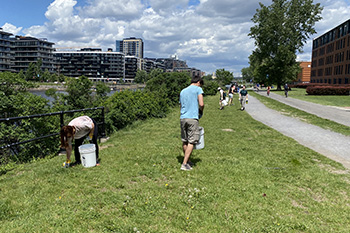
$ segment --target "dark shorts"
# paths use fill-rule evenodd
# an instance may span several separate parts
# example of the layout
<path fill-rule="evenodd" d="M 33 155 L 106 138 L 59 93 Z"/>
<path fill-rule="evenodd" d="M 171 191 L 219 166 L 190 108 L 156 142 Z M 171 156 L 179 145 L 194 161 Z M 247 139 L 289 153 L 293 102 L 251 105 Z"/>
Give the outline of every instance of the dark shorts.
<path fill-rule="evenodd" d="M 191 144 L 197 144 L 199 140 L 200 133 L 199 132 L 199 121 L 196 119 L 180 119 L 181 129 L 181 138 L 183 142 L 187 142 Z"/>

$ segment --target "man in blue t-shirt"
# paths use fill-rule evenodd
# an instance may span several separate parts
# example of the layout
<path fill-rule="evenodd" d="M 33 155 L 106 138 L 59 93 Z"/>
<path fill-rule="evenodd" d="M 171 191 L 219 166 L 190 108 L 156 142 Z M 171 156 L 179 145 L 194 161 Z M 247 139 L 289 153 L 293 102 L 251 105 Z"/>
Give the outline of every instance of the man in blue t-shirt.
<path fill-rule="evenodd" d="M 195 76 L 191 81 L 191 85 L 183 89 L 180 94 L 181 116 L 180 114 L 181 132 L 181 137 L 183 144 L 184 159 L 181 166 L 181 170 L 191 170 L 192 168 L 189 163 L 189 158 L 193 150 L 194 144 L 197 144 L 199 140 L 199 118 L 202 116 L 204 107 L 203 96 L 203 91 L 201 87 L 203 84 L 203 80 L 199 76 Z"/>

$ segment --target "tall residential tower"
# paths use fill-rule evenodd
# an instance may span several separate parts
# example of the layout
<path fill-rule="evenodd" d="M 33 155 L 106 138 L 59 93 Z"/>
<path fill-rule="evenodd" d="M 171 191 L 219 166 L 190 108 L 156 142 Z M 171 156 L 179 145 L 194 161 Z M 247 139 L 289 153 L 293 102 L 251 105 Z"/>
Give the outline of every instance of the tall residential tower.
<path fill-rule="evenodd" d="M 140 38 L 131 37 L 129 38 L 125 38 L 122 40 L 117 40 L 116 43 L 116 52 L 121 52 L 125 54 L 125 56 L 134 56 L 142 59 L 143 57 L 143 53 L 144 49 L 143 40 Z"/>

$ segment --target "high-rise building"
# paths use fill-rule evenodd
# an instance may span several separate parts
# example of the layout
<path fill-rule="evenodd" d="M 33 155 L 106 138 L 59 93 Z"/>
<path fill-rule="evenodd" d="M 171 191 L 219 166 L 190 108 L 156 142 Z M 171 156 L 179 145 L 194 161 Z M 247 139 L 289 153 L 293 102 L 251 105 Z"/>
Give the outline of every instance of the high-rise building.
<path fill-rule="evenodd" d="M 5 32 L 0 27 L 0 72 L 7 71 L 15 71 L 11 69 L 13 57 L 11 54 L 11 45 L 12 43 L 10 39 L 11 33 Z"/>
<path fill-rule="evenodd" d="M 119 52 L 111 52 L 113 51 L 104 52 L 100 49 L 85 48 L 78 51 L 58 51 L 54 52 L 57 62 L 57 68 L 56 72 L 64 75 L 70 77 L 79 77 L 83 75 L 95 81 L 119 81 L 124 80 L 125 76 L 125 61 L 124 54 Z"/>
<path fill-rule="evenodd" d="M 311 69 L 311 82 L 314 83 L 342 84 L 349 84 L 350 72 L 350 19 L 345 22 L 339 25 L 313 40 L 312 60 Z"/>
<path fill-rule="evenodd" d="M 144 50 L 143 40 L 140 38 L 131 37 L 129 38 L 125 38 L 122 40 L 117 40 L 116 43 L 116 51 L 124 53 L 127 56 L 134 56 L 139 58 L 143 58 L 143 54 Z"/>

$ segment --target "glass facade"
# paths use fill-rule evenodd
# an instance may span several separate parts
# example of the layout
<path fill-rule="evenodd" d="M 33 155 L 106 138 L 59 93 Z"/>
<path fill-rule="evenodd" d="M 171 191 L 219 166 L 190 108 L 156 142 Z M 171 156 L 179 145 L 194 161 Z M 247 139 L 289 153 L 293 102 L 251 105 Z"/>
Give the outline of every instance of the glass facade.
<path fill-rule="evenodd" d="M 0 72 L 7 71 L 13 71 L 13 69 L 11 67 L 13 58 L 11 53 L 12 43 L 10 39 L 11 33 L 9 33 L 2 31 L 1 27 L 0 29 Z"/>
<path fill-rule="evenodd" d="M 70 77 L 79 77 L 83 75 L 91 79 L 102 79 L 106 81 L 119 81 L 124 79 L 124 67 L 125 65 L 124 54 L 117 52 L 105 52 L 94 50 L 88 51 L 70 51 L 54 52 L 57 62 L 57 68 L 56 72 L 64 75 Z"/>

